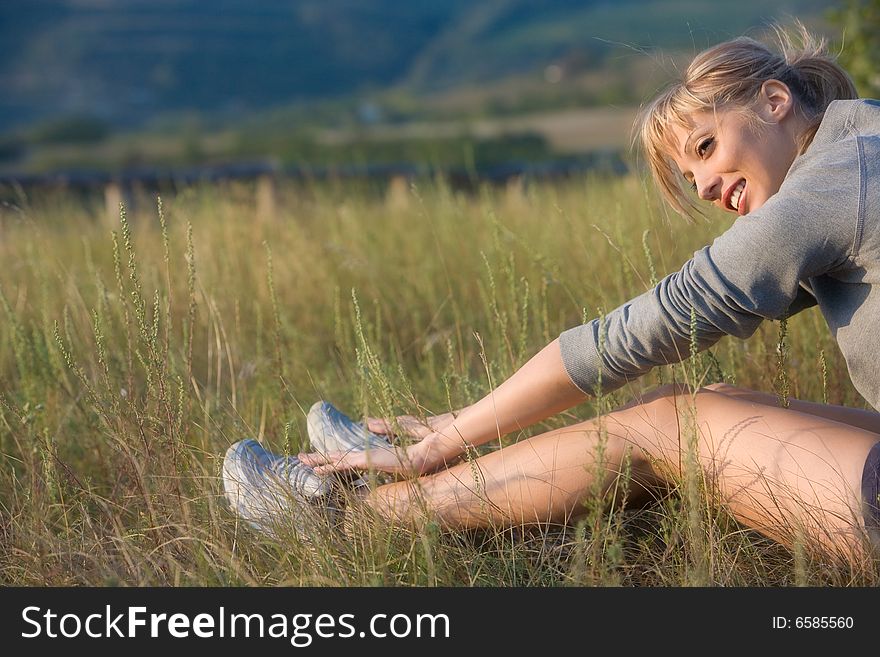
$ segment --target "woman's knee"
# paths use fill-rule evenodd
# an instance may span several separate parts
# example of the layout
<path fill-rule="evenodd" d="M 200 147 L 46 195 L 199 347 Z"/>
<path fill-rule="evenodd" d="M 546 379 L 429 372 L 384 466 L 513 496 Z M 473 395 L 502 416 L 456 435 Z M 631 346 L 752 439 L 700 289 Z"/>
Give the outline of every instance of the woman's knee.
<path fill-rule="evenodd" d="M 643 404 L 663 400 L 675 400 L 679 398 L 693 399 L 710 395 L 724 395 L 728 397 L 734 397 L 755 400 L 759 398 L 772 397 L 772 395 L 722 382 L 717 382 L 701 386 L 695 390 L 691 385 L 684 383 L 674 383 L 658 386 L 640 397 L 638 401 Z"/>
<path fill-rule="evenodd" d="M 775 401 L 775 396 L 725 383 L 712 383 L 695 389 L 687 384 L 669 384 L 656 388 L 644 398 L 643 403 L 647 405 L 659 408 L 665 408 L 669 413 L 674 412 L 678 414 L 689 409 L 697 412 L 704 419 L 708 420 L 719 411 L 725 411 L 733 404 L 738 404 L 744 401 L 760 403 L 764 404 Z"/>
<path fill-rule="evenodd" d="M 727 383 L 721 382 L 714 383 L 708 384 L 700 389 L 713 392 L 730 393 L 740 391 L 744 389 L 738 387 Z"/>
<path fill-rule="evenodd" d="M 684 396 L 690 396 L 692 393 L 691 387 L 687 384 L 679 383 L 672 383 L 659 386 L 637 396 L 634 400 L 634 402 L 642 405 L 651 403 L 660 400 L 666 400 Z"/>
<path fill-rule="evenodd" d="M 715 383 L 705 386 L 705 391 L 722 395 L 727 398 L 733 398 L 738 400 L 767 405 L 776 405 L 777 401 L 777 396 L 773 394 L 749 389 L 724 383 Z"/>
<path fill-rule="evenodd" d="M 697 426 L 701 428 L 715 426 L 728 420 L 731 414 L 739 411 L 742 401 L 739 395 L 728 394 L 733 391 L 745 393 L 750 391 L 726 384 L 711 384 L 695 389 L 686 384 L 676 383 L 657 387 L 641 397 L 632 407 L 623 410 L 616 418 L 630 429 L 628 434 L 634 443 L 644 450 L 653 465 L 658 458 L 679 464 L 683 444 L 681 432 L 688 427 Z"/>
<path fill-rule="evenodd" d="M 672 383 L 659 386 L 647 394 L 653 397 L 667 397 L 689 395 L 694 395 L 694 389 L 689 384 L 683 383 Z M 756 392 L 749 389 L 722 382 L 716 382 L 701 386 L 696 389 L 696 394 L 708 392 L 728 394 L 753 394 Z"/>
<path fill-rule="evenodd" d="M 628 407 L 637 405 L 646 408 L 658 409 L 655 413 L 660 409 L 677 413 L 695 403 L 703 403 L 706 397 L 712 398 L 725 399 L 722 395 L 732 396 L 734 391 L 742 393 L 749 392 L 744 389 L 737 388 L 728 384 L 710 384 L 695 389 L 687 383 L 672 383 L 659 386 L 636 398 Z"/>
<path fill-rule="evenodd" d="M 759 395 L 766 394 L 746 388 L 722 382 L 717 382 L 702 387 L 701 390 L 718 393 L 737 396 Z"/>

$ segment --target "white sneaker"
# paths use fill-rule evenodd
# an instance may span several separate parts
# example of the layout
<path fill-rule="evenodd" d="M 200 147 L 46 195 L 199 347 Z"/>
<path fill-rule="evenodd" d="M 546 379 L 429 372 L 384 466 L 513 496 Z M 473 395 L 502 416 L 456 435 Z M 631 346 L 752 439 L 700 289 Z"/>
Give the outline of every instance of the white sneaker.
<path fill-rule="evenodd" d="M 369 431 L 365 425 L 355 422 L 328 402 L 320 401 L 313 404 L 307 416 L 307 429 L 312 450 L 322 454 L 337 451 L 363 451 L 376 448 L 389 449 L 394 447 L 387 437 Z M 349 479 L 349 484 L 356 488 L 368 485 L 367 478 L 355 476 Z"/>
<path fill-rule="evenodd" d="M 392 448 L 392 444 L 387 437 L 371 432 L 362 424 L 354 422 L 330 403 L 325 401 L 318 401 L 311 407 L 307 417 L 307 428 L 312 449 L 323 454 L 335 451 L 363 451 L 369 448 Z"/>
<path fill-rule="evenodd" d="M 308 538 L 308 529 L 323 511 L 329 510 L 328 504 L 331 482 L 327 478 L 319 476 L 308 466 L 300 462 L 297 458 L 274 455 L 263 448 L 257 440 L 247 439 L 235 443 L 228 448 L 224 460 L 222 474 L 225 495 L 232 509 L 254 528 L 275 538 L 279 538 L 279 530 L 292 527 L 299 537 Z"/>

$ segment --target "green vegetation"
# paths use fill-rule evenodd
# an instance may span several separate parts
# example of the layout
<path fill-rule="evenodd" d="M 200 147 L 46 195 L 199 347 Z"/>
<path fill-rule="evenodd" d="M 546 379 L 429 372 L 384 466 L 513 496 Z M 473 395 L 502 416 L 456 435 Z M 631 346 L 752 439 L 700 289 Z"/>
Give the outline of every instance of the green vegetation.
<path fill-rule="evenodd" d="M 214 139 L 194 133 L 173 137 L 153 139 L 141 134 L 134 142 L 127 139 L 114 139 L 100 145 L 93 144 L 90 148 L 73 148 L 68 144 L 43 149 L 30 157 L 29 172 L 49 172 L 82 169 L 111 173 L 142 166 L 169 169 L 244 161 L 272 161 L 283 167 L 300 168 L 348 167 L 386 165 L 420 165 L 434 169 L 486 167 L 518 161 L 531 162 L 557 161 L 562 159 L 540 134 L 523 132 L 487 138 L 477 138 L 467 135 L 443 137 L 369 139 L 364 137 L 347 138 L 336 143 L 323 143 L 301 133 L 277 135 L 261 131 L 253 133 L 244 131 Z M 11 140 L 7 146 L 0 140 L 0 162 L 6 150 L 13 156 L 22 146 Z"/>
<path fill-rule="evenodd" d="M 564 184 L 489 189 L 466 197 L 438 179 L 406 189 L 324 185 L 282 186 L 273 200 L 244 184 L 184 189 L 161 199 L 135 197 L 121 216 L 106 217 L 103 202 L 49 195 L 28 199 L 20 192 L 0 208 L 0 254 L 5 264 L 0 279 L 0 584 L 313 585 L 877 585 L 879 574 L 824 562 L 799 548 L 791 552 L 738 525 L 708 498 L 699 477 L 689 476 L 655 504 L 640 510 L 606 509 L 599 490 L 586 502 L 587 519 L 575 525 L 444 533 L 429 518 L 411 527 L 395 527 L 371 518 L 360 519 L 353 539 L 326 528 L 315 530 L 312 544 L 292 535 L 277 542 L 261 538 L 240 525 L 224 504 L 218 474 L 225 447 L 244 436 L 259 437 L 271 450 L 294 452 L 306 444 L 304 413 L 316 399 L 328 399 L 353 415 L 445 412 L 475 401 L 565 328 L 638 294 L 725 228 L 729 219 L 716 216 L 693 227 L 666 215 L 641 180 L 592 178 Z M 506 441 L 583 419 L 626 401 L 633 392 L 674 378 L 699 384 L 718 379 L 793 396 L 863 406 L 818 309 L 790 317 L 783 333 L 769 321 L 747 342 L 725 339 L 709 354 L 695 354 L 679 367 L 659 369 L 630 388 L 572 409 Z"/>
<path fill-rule="evenodd" d="M 0 9 L 0 171 L 19 173 L 136 167 L 187 167 L 255 156 L 311 166 L 366 160 L 424 162 L 451 167 L 461 158 L 463 140 L 478 159 L 486 139 L 468 133 L 468 122 L 569 109 L 623 107 L 627 113 L 664 84 L 683 61 L 710 44 L 796 16 L 818 31 L 828 31 L 824 16 L 833 0 L 788 0 L 782 3 L 742 0 L 731 13 L 706 0 L 519 0 L 416 2 L 374 0 L 363 6 L 343 0 L 300 0 L 291 4 L 259 0 L 226 0 L 219 6 L 194 0 L 167 3 L 133 0 L 124 3 L 5 0 Z M 377 144 L 370 130 L 437 122 L 453 123 L 462 129 L 426 138 L 407 136 Z M 488 145 L 499 157 L 544 159 L 546 149 L 526 150 L 504 141 L 536 137 L 519 130 Z M 331 144 L 322 138 L 327 130 L 349 136 Z M 623 129 L 616 136 L 620 148 L 629 141 Z"/>
<path fill-rule="evenodd" d="M 832 0 L 791 0 L 769 4 L 761 0 L 740 0 L 736 12 L 720 11 L 715 3 L 700 0 L 518 0 L 418 2 L 375 0 L 363 5 L 342 0 L 299 0 L 293 4 L 262 0 L 226 0 L 219 5 L 190 0 L 159 4 L 151 0 L 129 0 L 125 3 L 81 2 L 74 0 L 5 0 L 0 7 L 0 75 L 7 97 L 0 100 L 0 121 L 3 125 L 97 108 L 119 125 L 169 112 L 193 110 L 236 121 L 243 113 L 292 102 L 355 95 L 364 96 L 399 85 L 418 91 L 448 89 L 466 83 L 483 83 L 525 73 L 539 76 L 550 62 L 579 60 L 579 67 L 597 68 L 627 55 L 626 48 L 646 46 L 691 51 L 787 15 L 811 19 L 835 4 Z"/>
<path fill-rule="evenodd" d="M 862 97 L 880 98 L 880 0 L 847 0 L 842 8 L 832 13 L 833 22 L 841 27 L 843 35 L 840 60 L 852 76 Z"/>

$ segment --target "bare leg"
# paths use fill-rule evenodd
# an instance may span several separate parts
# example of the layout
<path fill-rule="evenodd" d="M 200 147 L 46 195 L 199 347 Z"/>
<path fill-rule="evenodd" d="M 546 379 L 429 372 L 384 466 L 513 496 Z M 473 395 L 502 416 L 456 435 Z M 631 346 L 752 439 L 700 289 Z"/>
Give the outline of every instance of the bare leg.
<path fill-rule="evenodd" d="M 449 527 L 471 527 L 495 524 L 525 524 L 567 519 L 578 510 L 595 485 L 606 491 L 615 484 L 629 459 L 636 494 L 660 480 L 674 482 L 681 474 L 681 464 L 686 461 L 688 404 L 695 400 L 698 458 L 708 485 L 739 521 L 788 545 L 798 532 L 828 549 L 850 553 L 859 551 L 864 530 L 860 490 L 862 469 L 870 447 L 880 439 L 877 432 L 816 414 L 755 401 L 743 389 L 719 386 L 705 387 L 692 396 L 680 387 L 663 386 L 630 405 L 598 418 L 546 433 L 429 476 L 378 487 L 367 498 L 368 505 L 384 515 L 404 519 L 428 510 Z M 597 464 L 596 449 L 604 434 L 607 438 L 601 464 Z"/>
<path fill-rule="evenodd" d="M 880 434 L 880 413 L 870 410 L 801 400 L 789 398 L 789 410 L 815 415 Z M 712 391 L 766 405 L 778 406 L 778 396 L 771 394 L 752 390 L 728 384 L 719 383 L 706 386 Z"/>

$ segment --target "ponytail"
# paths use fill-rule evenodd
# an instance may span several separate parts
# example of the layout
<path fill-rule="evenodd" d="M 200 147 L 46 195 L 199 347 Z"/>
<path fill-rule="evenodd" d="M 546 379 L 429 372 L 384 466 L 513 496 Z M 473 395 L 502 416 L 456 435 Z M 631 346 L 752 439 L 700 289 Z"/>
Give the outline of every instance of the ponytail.
<path fill-rule="evenodd" d="M 822 113 L 833 100 L 857 98 L 858 94 L 854 84 L 847 72 L 827 53 L 827 44 L 824 38 L 818 39 L 806 30 L 802 23 L 798 22 L 795 31 L 797 37 L 776 27 L 776 33 L 782 55 L 786 64 L 797 79 L 794 90 L 807 110 Z"/>
<path fill-rule="evenodd" d="M 820 124 L 828 105 L 834 100 L 858 98 L 858 94 L 851 77 L 828 53 L 825 39 L 816 39 L 799 21 L 796 25 L 796 37 L 777 28 L 775 30 L 781 53 L 788 68 L 788 73 L 781 75 L 779 79 L 789 85 L 800 102 L 796 107 L 808 121 L 807 128 L 801 136 L 800 149 L 802 153 L 808 147 Z"/>

